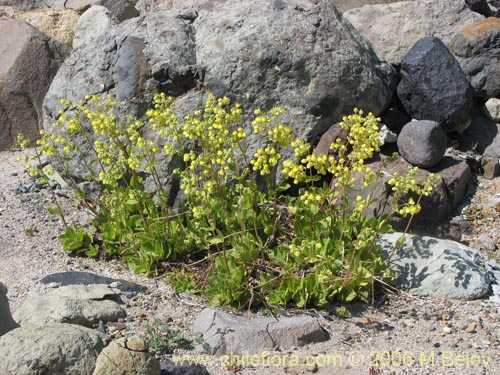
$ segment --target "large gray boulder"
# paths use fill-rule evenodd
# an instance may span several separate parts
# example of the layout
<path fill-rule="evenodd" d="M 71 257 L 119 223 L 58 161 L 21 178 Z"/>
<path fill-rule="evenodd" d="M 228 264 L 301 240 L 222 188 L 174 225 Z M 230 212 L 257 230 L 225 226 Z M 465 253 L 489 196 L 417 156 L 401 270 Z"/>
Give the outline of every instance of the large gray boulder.
<path fill-rule="evenodd" d="M 18 326 L 11 316 L 7 295 L 7 289 L 4 284 L 0 282 L 0 336 L 4 335 L 4 334 Z"/>
<path fill-rule="evenodd" d="M 193 332 L 203 334 L 204 342 L 201 350 L 214 355 L 253 353 L 261 353 L 265 350 L 271 350 L 277 347 L 285 350 L 294 347 L 327 340 L 328 336 L 316 320 L 309 316 L 283 317 L 278 318 L 270 317 L 258 317 L 248 318 L 231 314 L 211 308 L 206 308 L 197 317 L 192 327 Z"/>
<path fill-rule="evenodd" d="M 160 375 L 160 362 L 152 355 L 148 353 L 147 347 L 143 340 L 136 336 L 120 338 L 114 341 L 103 350 L 97 359 L 95 369 L 92 375 Z"/>
<path fill-rule="evenodd" d="M 492 280 L 489 270 L 488 261 L 480 252 L 457 242 L 430 237 L 414 235 L 407 235 L 404 243 L 401 248 L 394 249 L 396 242 L 403 234 L 399 233 L 382 234 L 379 240 L 387 257 L 393 252 L 393 256 L 390 259 L 390 266 L 397 271 L 399 275 L 396 282 L 399 287 L 419 295 L 437 298 L 472 300 L 485 296 L 489 291 Z"/>
<path fill-rule="evenodd" d="M 476 22 L 465 27 L 457 33 L 450 43 L 450 49 L 456 56 L 464 72 L 470 81 L 476 95 L 486 101 L 490 98 L 500 97 L 500 19 L 495 17 L 489 18 Z"/>
<path fill-rule="evenodd" d="M 434 166 L 440 162 L 445 153 L 447 145 L 447 137 L 440 124 L 434 121 L 422 120 L 414 120 L 405 125 L 398 136 L 397 143 L 400 154 L 411 164 L 423 168 L 429 168 Z"/>
<path fill-rule="evenodd" d="M 95 285 L 71 285 L 59 288 L 45 295 L 40 295 L 36 294 L 29 297 L 15 312 L 15 319 L 22 325 L 31 325 L 42 326 L 53 323 L 68 323 L 77 324 L 89 327 L 99 322 L 100 320 L 104 322 L 115 321 L 126 316 L 126 313 L 119 304 L 111 299 L 116 299 L 117 296 L 115 291 L 105 285 L 93 284 Z"/>
<path fill-rule="evenodd" d="M 42 104 L 50 84 L 67 52 L 67 48 L 60 43 L 51 39 L 24 21 L 0 18 L 0 35 L 5 36 L 0 38 L 0 150 L 4 150 L 13 144 L 19 133 L 23 133 L 28 139 L 36 139 L 39 135 L 39 131 L 42 127 Z"/>
<path fill-rule="evenodd" d="M 77 48 L 85 45 L 94 39 L 106 33 L 110 28 L 118 23 L 118 21 L 108 9 L 102 6 L 92 6 L 79 17 L 74 29 L 73 48 Z"/>
<path fill-rule="evenodd" d="M 403 57 L 418 40 L 427 36 L 434 36 L 440 39 L 447 45 L 458 31 L 466 25 L 482 19 L 482 16 L 470 10 L 463 0 L 419 0 L 417 1 L 403 1 L 391 4 L 369 5 L 347 11 L 344 15 L 362 35 L 370 41 L 381 59 L 394 64 L 399 65 Z"/>
<path fill-rule="evenodd" d="M 472 107 L 472 89 L 468 80 L 457 61 L 444 44 L 436 37 L 426 37 L 419 40 L 408 52 L 402 60 L 400 73 L 401 79 L 397 88 L 397 94 L 403 106 L 412 118 L 420 120 L 431 120 L 442 124 L 447 131 L 459 129 L 470 119 L 469 113 Z"/>
<path fill-rule="evenodd" d="M 207 88 L 218 96 L 228 96 L 235 102 L 239 102 L 248 114 L 258 107 L 268 111 L 278 100 L 288 113 L 283 120 L 292 125 L 298 137 L 312 139 L 321 134 L 331 125 L 356 106 L 379 115 L 389 104 L 394 87 L 394 72 L 389 65 L 380 63 L 372 48 L 346 20 L 330 1 L 280 1 L 265 3 L 255 0 L 213 1 L 200 8 L 162 10 L 148 14 L 144 17 L 126 21 L 82 48 L 73 51 L 55 77 L 44 103 L 45 128 L 49 130 L 57 117 L 61 98 L 67 98 L 76 103 L 87 94 L 110 93 L 123 103 L 122 114 L 143 115 L 154 92 L 163 92 L 176 97 L 176 106 L 183 106 L 184 112 L 191 112 L 202 107 Z M 87 151 L 83 150 L 77 157 L 83 157 Z"/>
<path fill-rule="evenodd" d="M 69 324 L 56 324 L 42 327 L 24 326 L 9 332 L 0 338 L 0 374 L 9 375 L 71 374 L 76 375 L 91 375 L 95 367 L 97 357 L 109 341 L 106 336 L 98 332 L 81 326 Z"/>

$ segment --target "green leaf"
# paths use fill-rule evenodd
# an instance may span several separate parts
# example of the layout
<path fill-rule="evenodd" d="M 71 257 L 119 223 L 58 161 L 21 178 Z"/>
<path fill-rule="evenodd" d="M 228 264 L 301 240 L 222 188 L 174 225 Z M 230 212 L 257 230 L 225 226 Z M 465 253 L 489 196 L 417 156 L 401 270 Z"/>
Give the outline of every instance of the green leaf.
<path fill-rule="evenodd" d="M 53 206 L 49 206 L 47 209 L 48 213 L 55 216 L 61 216 L 63 215 L 62 208 L 60 207 L 61 206 L 57 204 Z"/>
<path fill-rule="evenodd" d="M 99 253 L 99 246 L 95 245 L 90 245 L 88 250 L 84 252 L 87 257 L 96 257 Z"/>
<path fill-rule="evenodd" d="M 406 238 L 404 234 L 402 236 L 398 238 L 398 239 L 395 243 L 394 247 L 396 248 L 400 248 L 404 245 Z"/>

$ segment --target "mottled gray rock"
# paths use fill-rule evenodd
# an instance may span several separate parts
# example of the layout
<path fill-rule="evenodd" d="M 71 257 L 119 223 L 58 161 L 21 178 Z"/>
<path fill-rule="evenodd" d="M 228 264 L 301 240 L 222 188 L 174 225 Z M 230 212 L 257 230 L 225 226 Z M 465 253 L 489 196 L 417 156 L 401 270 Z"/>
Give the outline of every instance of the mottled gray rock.
<path fill-rule="evenodd" d="M 61 107 L 60 99 L 65 97 L 76 103 L 87 94 L 108 93 L 115 95 L 123 104 L 115 110 L 119 116 L 142 115 L 154 92 L 163 92 L 176 97 L 176 108 L 183 106 L 186 112 L 192 112 L 201 105 L 208 89 L 218 96 L 227 96 L 240 103 L 248 114 L 258 107 L 268 111 L 278 100 L 286 111 L 283 121 L 292 125 L 298 137 L 314 139 L 356 106 L 379 115 L 387 107 L 394 89 L 394 72 L 388 64 L 381 64 L 371 47 L 327 0 L 306 5 L 296 1 L 283 2 L 283 8 L 255 0 L 247 0 L 213 2 L 196 10 L 198 15 L 196 19 L 186 18 L 179 9 L 165 10 L 147 14 L 143 17 L 125 21 L 84 47 L 73 51 L 54 80 L 44 102 L 45 128 L 49 131 Z M 82 168 L 81 157 L 93 158 L 90 150 L 81 150 L 72 167 L 77 170 Z M 168 159 L 162 165 L 167 172 L 173 167 Z M 262 144 L 251 143 L 249 154 Z"/>
<path fill-rule="evenodd" d="M 90 375 L 94 369 L 97 357 L 109 341 L 106 336 L 94 330 L 71 324 L 55 324 L 42 327 L 24 326 L 9 332 L 0 338 L 0 373 L 8 375 L 70 374 L 75 375 Z"/>
<path fill-rule="evenodd" d="M 7 289 L 4 284 L 0 282 L 0 336 L 17 327 L 18 326 L 11 316 L 7 295 Z"/>
<path fill-rule="evenodd" d="M 497 123 L 500 123 L 500 99 L 496 98 L 490 98 L 485 104 L 483 108 L 484 113 L 486 114 L 488 118 Z"/>
<path fill-rule="evenodd" d="M 500 19 L 493 17 L 476 22 L 465 27 L 457 33 L 450 43 L 450 49 L 456 56 L 463 70 L 475 91 L 475 94 L 485 100 L 496 97 L 500 97 Z"/>
<path fill-rule="evenodd" d="M 0 38 L 0 151 L 12 145 L 18 134 L 23 133 L 26 138 L 33 140 L 39 138 L 39 131 L 42 127 L 42 103 L 51 81 L 68 50 L 62 44 L 51 39 L 24 21 L 0 18 L 0 35 L 9 36 Z"/>
<path fill-rule="evenodd" d="M 412 118 L 420 120 L 432 120 L 444 125 L 446 130 L 453 130 L 459 127 L 470 118 L 469 112 L 472 107 L 472 89 L 458 62 L 443 43 L 435 37 L 425 37 L 417 42 L 405 56 L 402 62 L 400 71 L 401 79 L 398 85 L 397 94 L 403 106 Z"/>
<path fill-rule="evenodd" d="M 297 346 L 301 346 L 315 342 L 324 341 L 329 337 L 316 320 L 309 316 L 281 317 L 277 319 L 273 317 L 260 317 L 246 318 L 210 308 L 206 308 L 199 314 L 194 323 L 192 329 L 194 333 L 202 333 L 204 340 L 202 349 L 210 354 L 217 355 L 229 354 L 258 353 L 278 347 L 285 350 Z"/>
<path fill-rule="evenodd" d="M 371 42 L 380 58 L 395 65 L 399 65 L 404 56 L 419 39 L 428 36 L 434 36 L 440 39 L 447 45 L 458 31 L 466 25 L 482 19 L 482 16 L 472 11 L 465 5 L 464 0 L 420 0 L 416 1 L 403 1 L 391 4 L 375 5 L 370 5 L 348 11 L 343 14 L 353 25 L 364 36 Z"/>
<path fill-rule="evenodd" d="M 92 6 L 79 17 L 74 29 L 73 48 L 77 48 L 86 45 L 91 41 L 107 32 L 110 28 L 118 23 L 118 21 L 108 9 L 102 6 Z"/>
<path fill-rule="evenodd" d="M 488 261 L 480 252 L 457 242 L 429 237 L 414 235 L 406 235 L 406 240 L 402 247 L 397 249 L 391 259 L 390 266 L 399 273 L 397 281 L 398 287 L 416 294 L 436 298 L 473 300 L 485 296 L 489 291 L 492 280 L 487 265 Z M 386 256 L 391 253 L 397 240 L 401 237 L 403 233 L 391 233 L 381 235 L 379 242 L 383 247 Z"/>
<path fill-rule="evenodd" d="M 154 356 L 148 353 L 146 345 L 142 339 L 136 336 L 120 338 L 114 341 L 103 350 L 98 357 L 93 375 L 160 375 L 160 363 Z"/>
<path fill-rule="evenodd" d="M 15 319 L 22 325 L 32 325 L 41 326 L 52 323 L 68 323 L 77 324 L 89 327 L 97 323 L 101 320 L 105 322 L 111 321 L 115 321 L 126 316 L 125 312 L 118 303 L 109 298 L 117 298 L 115 291 L 105 285 L 91 285 L 87 286 L 79 285 L 71 285 L 58 288 L 45 295 L 34 295 L 29 297 L 15 312 Z"/>
<path fill-rule="evenodd" d="M 412 165 L 424 168 L 430 168 L 437 164 L 443 157 L 445 153 L 447 144 L 447 137 L 445 133 L 437 122 L 424 120 L 413 120 L 404 126 L 399 135 L 397 141 L 400 154 Z"/>

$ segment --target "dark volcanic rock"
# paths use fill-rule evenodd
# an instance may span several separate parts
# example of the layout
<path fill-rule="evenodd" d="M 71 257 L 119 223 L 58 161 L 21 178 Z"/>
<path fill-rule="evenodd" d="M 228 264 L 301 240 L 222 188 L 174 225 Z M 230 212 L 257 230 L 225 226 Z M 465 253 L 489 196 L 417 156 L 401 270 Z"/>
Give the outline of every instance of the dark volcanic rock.
<path fill-rule="evenodd" d="M 472 106 L 472 89 L 458 62 L 443 43 L 435 37 L 427 37 L 418 41 L 411 49 L 404 58 L 401 65 L 401 80 L 397 88 L 397 92 L 402 104 L 408 113 L 415 119 L 435 121 L 444 125 L 446 130 L 452 130 L 460 126 L 469 119 L 469 112 Z"/>

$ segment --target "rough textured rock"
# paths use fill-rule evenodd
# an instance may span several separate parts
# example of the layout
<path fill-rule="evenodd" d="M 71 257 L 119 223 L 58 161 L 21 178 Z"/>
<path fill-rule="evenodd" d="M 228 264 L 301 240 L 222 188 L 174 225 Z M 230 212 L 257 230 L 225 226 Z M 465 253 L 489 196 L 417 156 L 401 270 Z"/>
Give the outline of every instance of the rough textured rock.
<path fill-rule="evenodd" d="M 406 240 L 402 247 L 396 250 L 395 254 L 390 258 L 392 266 L 399 274 L 397 281 L 398 287 L 416 294 L 436 298 L 473 300 L 485 296 L 489 291 L 491 280 L 487 264 L 487 259 L 478 251 L 457 242 L 429 237 L 413 235 L 406 235 Z M 381 235 L 379 242 L 382 246 L 386 255 L 391 253 L 397 240 L 401 237 L 402 233 L 391 233 Z"/>
<path fill-rule="evenodd" d="M 25 326 L 15 329 L 0 337 L 0 373 L 11 375 L 69 374 L 78 375 L 87 375 L 92 374 L 98 356 L 108 342 L 107 337 L 97 331 L 76 325 L 66 324 L 56 324 L 43 327 Z"/>
<path fill-rule="evenodd" d="M 0 336 L 17 327 L 16 323 L 12 318 L 9 306 L 7 295 L 7 289 L 4 284 L 0 282 Z"/>
<path fill-rule="evenodd" d="M 476 22 L 465 27 L 459 31 L 450 43 L 450 49 L 456 56 L 463 70 L 469 79 L 476 94 L 484 100 L 495 97 L 500 97 L 500 19 L 495 17 L 491 17 L 486 19 Z"/>
<path fill-rule="evenodd" d="M 490 98 L 485 104 L 483 109 L 488 118 L 497 123 L 500 123 L 500 99 L 496 98 Z"/>
<path fill-rule="evenodd" d="M 58 10 L 45 10 L 19 11 L 12 7 L 0 7 L 0 16 L 8 18 L 24 20 L 46 35 L 70 48 L 72 47 L 73 35 L 73 29 L 81 14 L 73 10 L 66 9 Z"/>
<path fill-rule="evenodd" d="M 308 316 L 284 317 L 277 319 L 270 317 L 255 317 L 250 319 L 207 307 L 198 316 L 193 325 L 192 332 L 204 334 L 203 350 L 213 355 L 252 353 L 257 353 L 277 347 L 287 349 L 325 340 L 329 337 L 316 320 Z"/>
<path fill-rule="evenodd" d="M 106 33 L 110 28 L 118 23 L 118 21 L 108 9 L 102 6 L 93 6 L 83 13 L 76 24 L 74 30 L 73 47 L 76 48 L 83 46 L 87 44 L 94 39 Z"/>
<path fill-rule="evenodd" d="M 71 285 L 56 289 L 48 294 L 42 295 L 34 295 L 28 298 L 15 312 L 15 318 L 22 326 L 27 324 L 41 326 L 52 323 L 68 323 L 77 324 L 89 327 L 101 320 L 104 322 L 115 321 L 126 316 L 125 312 L 118 303 L 107 298 L 116 298 L 116 293 L 112 289 L 105 285 L 91 285 L 87 286 L 79 285 Z"/>
<path fill-rule="evenodd" d="M 189 14 L 177 9 L 154 12 L 143 17 L 126 21 L 84 47 L 73 51 L 54 80 L 44 102 L 45 127 L 49 130 L 61 107 L 60 98 L 67 98 L 76 102 L 87 94 L 111 93 L 124 102 L 122 115 L 143 115 L 154 91 L 161 91 L 177 97 L 176 104 L 191 112 L 202 105 L 207 89 L 219 96 L 227 95 L 234 101 L 240 102 L 247 113 L 258 107 L 267 110 L 279 101 L 288 114 L 282 120 L 293 125 L 297 137 L 314 139 L 356 106 L 379 115 L 392 99 L 394 71 L 386 64 L 381 64 L 370 46 L 341 15 L 329 1 L 301 3 L 295 1 L 265 4 L 255 0 L 249 1 L 233 1 L 213 2 L 205 7 L 193 8 Z"/>
<path fill-rule="evenodd" d="M 0 35 L 9 35 L 9 38 L 0 38 L 0 151 L 12 145 L 18 133 L 23 133 L 28 139 L 36 139 L 42 126 L 42 102 L 52 80 L 67 50 L 59 43 L 49 38 L 30 25 L 23 21 L 0 18 Z"/>
<path fill-rule="evenodd" d="M 393 64 L 399 65 L 402 59 L 416 41 L 427 36 L 434 36 L 440 39 L 447 45 L 456 33 L 466 25 L 482 19 L 483 17 L 467 8 L 463 0 L 420 0 L 416 1 L 403 1 L 398 3 L 366 6 L 345 12 L 344 15 L 353 25 L 359 31 L 371 42 L 380 58 Z"/>
<path fill-rule="evenodd" d="M 444 126 L 446 130 L 452 130 L 459 127 L 470 118 L 469 112 L 472 107 L 472 89 L 459 64 L 443 43 L 435 37 L 425 37 L 417 42 L 404 57 L 401 64 L 401 80 L 398 85 L 397 92 L 402 104 L 408 113 L 415 119 L 436 121 Z"/>
<path fill-rule="evenodd" d="M 92 375 L 160 375 L 160 363 L 154 356 L 148 353 L 146 345 L 142 339 L 136 336 L 120 338 L 114 341 L 103 350 L 97 359 L 95 369 Z"/>
<path fill-rule="evenodd" d="M 397 142 L 400 154 L 412 165 L 424 168 L 429 168 L 435 166 L 443 157 L 445 153 L 447 145 L 447 137 L 440 124 L 434 121 L 422 120 L 414 120 L 405 125 L 402 129 L 398 137 Z"/>

